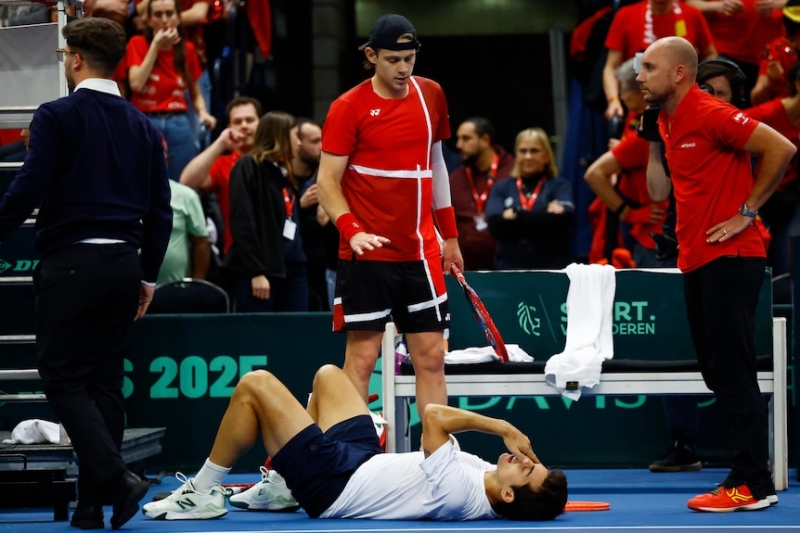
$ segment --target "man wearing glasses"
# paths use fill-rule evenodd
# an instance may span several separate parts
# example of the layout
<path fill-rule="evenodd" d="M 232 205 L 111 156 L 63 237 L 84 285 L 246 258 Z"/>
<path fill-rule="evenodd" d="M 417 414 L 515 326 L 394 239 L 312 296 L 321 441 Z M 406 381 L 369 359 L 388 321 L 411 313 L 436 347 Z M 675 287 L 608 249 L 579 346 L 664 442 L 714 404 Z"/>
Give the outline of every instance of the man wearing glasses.
<path fill-rule="evenodd" d="M 67 46 L 57 51 L 72 95 L 39 106 L 31 121 L 30 147 L 25 163 L 0 203 L 0 241 L 16 228 L 39 206 L 34 239 L 42 258 L 34 274 L 38 368 L 48 400 L 69 435 L 80 465 L 78 484 L 80 499 L 71 524 L 84 529 L 104 528 L 102 504 L 106 495 L 112 496 L 111 528 L 118 529 L 138 511 L 138 503 L 148 490 L 148 483 L 129 471 L 120 453 L 124 427 L 123 382 L 124 343 L 134 321 L 144 315 L 153 296 L 156 279 L 171 231 L 172 213 L 161 135 L 142 113 L 121 97 L 112 76 L 126 49 L 125 31 L 118 23 L 102 18 L 84 18 L 70 22 L 62 30 Z"/>

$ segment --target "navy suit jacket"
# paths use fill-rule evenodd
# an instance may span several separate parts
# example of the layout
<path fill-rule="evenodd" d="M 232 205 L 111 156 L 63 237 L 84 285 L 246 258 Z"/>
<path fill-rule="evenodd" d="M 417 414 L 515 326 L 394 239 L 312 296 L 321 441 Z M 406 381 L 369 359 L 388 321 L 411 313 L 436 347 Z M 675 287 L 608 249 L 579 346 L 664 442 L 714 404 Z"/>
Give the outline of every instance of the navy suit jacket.
<path fill-rule="evenodd" d="M 34 114 L 30 129 L 30 148 L 22 168 L 0 203 L 0 240 L 24 221 L 36 206 L 40 208 L 36 221 L 35 242 L 43 257 L 82 240 L 93 238 L 117 239 L 130 243 L 140 250 L 144 281 L 155 282 L 169 239 L 172 222 L 169 188 L 161 134 L 141 112 L 121 97 L 82 87 L 69 96 L 41 105 Z"/>

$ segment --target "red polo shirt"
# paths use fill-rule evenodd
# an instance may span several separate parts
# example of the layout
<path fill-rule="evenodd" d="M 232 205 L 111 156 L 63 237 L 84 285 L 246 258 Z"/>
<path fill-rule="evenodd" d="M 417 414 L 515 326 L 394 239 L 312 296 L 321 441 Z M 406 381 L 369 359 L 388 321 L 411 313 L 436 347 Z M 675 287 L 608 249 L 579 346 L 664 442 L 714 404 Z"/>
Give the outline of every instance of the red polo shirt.
<path fill-rule="evenodd" d="M 766 257 L 763 243 L 756 227 L 751 225 L 734 237 L 723 242 L 707 243 L 706 231 L 715 225 L 732 217 L 746 199 L 753 186 L 750 154 L 742 149 L 759 123 L 738 109 L 702 91 L 695 84 L 681 101 L 672 117 L 662 110 L 659 119 L 659 127 L 666 146 L 666 152 L 676 199 L 677 221 L 676 231 L 680 248 L 678 267 L 684 272 L 688 272 L 722 256 Z"/>
<path fill-rule="evenodd" d="M 754 6 L 758 0 L 743 0 L 743 10 L 733 15 L 724 15 L 720 13 L 706 13 L 707 21 L 717 52 L 743 62 L 757 65 L 764 55 L 765 49 L 771 41 L 782 36 L 785 32 L 782 20 L 782 9 L 774 9 L 771 17 L 762 17 L 756 10 Z M 712 0 L 721 3 L 724 0 Z"/>
<path fill-rule="evenodd" d="M 229 154 L 224 154 L 216 158 L 209 171 L 209 175 L 211 179 L 211 189 L 216 195 L 225 227 L 223 245 L 225 254 L 229 249 L 233 241 L 230 229 L 230 174 L 232 169 L 236 162 L 240 159 L 241 155 L 237 150 Z"/>
<path fill-rule="evenodd" d="M 793 142 L 796 147 L 800 148 L 800 124 L 793 124 L 783 103 L 783 98 L 776 98 L 761 104 L 750 108 L 746 111 L 750 117 L 771 127 Z M 798 179 L 798 175 L 796 162 L 797 155 L 795 155 L 787 168 L 779 188 L 782 188 Z M 760 170 L 760 160 L 756 171 Z"/>
<path fill-rule="evenodd" d="M 604 45 L 611 50 L 621 51 L 624 60 L 631 58 L 638 52 L 645 50 L 650 43 L 645 41 L 647 0 L 621 8 L 614 17 Z M 705 18 L 699 10 L 681 2 L 679 15 L 672 10 L 665 14 L 652 14 L 652 31 L 655 39 L 677 35 L 685 38 L 695 46 L 701 56 L 712 42 L 712 37 Z"/>

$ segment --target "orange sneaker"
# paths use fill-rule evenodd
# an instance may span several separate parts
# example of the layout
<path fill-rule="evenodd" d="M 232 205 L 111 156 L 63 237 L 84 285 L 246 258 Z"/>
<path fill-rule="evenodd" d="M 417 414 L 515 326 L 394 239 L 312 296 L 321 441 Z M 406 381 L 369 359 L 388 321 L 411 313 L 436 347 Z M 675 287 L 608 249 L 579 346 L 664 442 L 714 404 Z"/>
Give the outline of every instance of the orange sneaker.
<path fill-rule="evenodd" d="M 696 496 L 688 501 L 687 506 L 692 510 L 708 512 L 729 512 L 741 510 L 757 510 L 769 507 L 770 503 L 768 499 L 756 500 L 752 495 L 748 487 L 744 484 L 739 486 L 730 488 L 722 486 L 717 487 L 714 491 Z"/>

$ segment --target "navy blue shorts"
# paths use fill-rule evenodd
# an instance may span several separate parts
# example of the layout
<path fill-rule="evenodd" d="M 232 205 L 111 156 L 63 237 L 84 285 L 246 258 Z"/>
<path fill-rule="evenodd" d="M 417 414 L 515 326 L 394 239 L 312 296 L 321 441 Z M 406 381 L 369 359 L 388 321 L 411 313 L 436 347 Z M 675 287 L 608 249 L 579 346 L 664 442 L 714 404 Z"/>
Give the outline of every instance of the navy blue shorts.
<path fill-rule="evenodd" d="M 341 494 L 350 478 L 359 466 L 375 455 L 383 452 L 370 415 L 360 415 L 334 425 L 324 434 L 317 425 L 310 425 L 296 435 L 272 458 L 271 466 L 284 477 L 294 497 L 311 518 L 316 518 L 329 508 Z"/>

